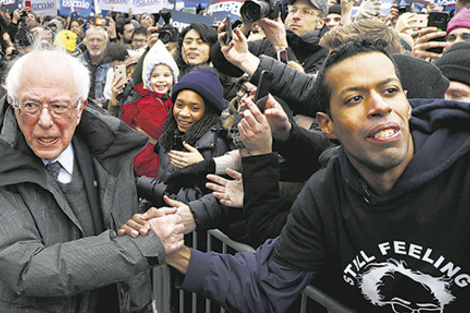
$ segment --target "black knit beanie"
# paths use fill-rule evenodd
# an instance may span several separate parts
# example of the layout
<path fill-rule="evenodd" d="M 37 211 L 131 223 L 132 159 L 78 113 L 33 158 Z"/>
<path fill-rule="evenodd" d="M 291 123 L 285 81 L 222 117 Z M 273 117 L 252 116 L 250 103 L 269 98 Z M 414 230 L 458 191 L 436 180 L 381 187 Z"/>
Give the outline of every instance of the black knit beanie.
<path fill-rule="evenodd" d="M 447 78 L 451 81 L 456 81 L 470 86 L 470 41 L 465 41 L 456 43 L 450 47 L 450 49 L 445 52 L 440 59 L 435 62 L 435 64 Z"/>
<path fill-rule="evenodd" d="M 444 99 L 444 95 L 450 83 L 449 81 L 434 64 L 413 57 L 405 54 L 392 54 L 392 57 L 398 69 L 403 89 L 407 91 L 407 98 L 411 99 L 414 98 Z"/>
<path fill-rule="evenodd" d="M 328 14 L 332 14 L 332 13 L 341 15 L 342 14 L 342 10 L 341 5 L 337 4 L 334 5 L 328 8 Z"/>
<path fill-rule="evenodd" d="M 218 76 L 216 73 L 206 68 L 198 69 L 183 76 L 173 87 L 171 91 L 172 102 L 175 103 L 176 97 L 180 91 L 189 89 L 195 92 L 201 96 L 206 104 L 211 105 L 220 114 L 225 108 L 223 100 L 223 88 Z"/>

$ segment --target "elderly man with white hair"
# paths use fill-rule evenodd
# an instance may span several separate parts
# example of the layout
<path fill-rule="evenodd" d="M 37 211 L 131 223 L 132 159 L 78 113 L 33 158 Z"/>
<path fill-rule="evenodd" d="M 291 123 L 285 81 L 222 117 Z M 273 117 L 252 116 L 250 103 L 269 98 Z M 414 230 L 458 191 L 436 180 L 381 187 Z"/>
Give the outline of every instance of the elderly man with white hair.
<path fill-rule="evenodd" d="M 0 102 L 0 215 L 3 221 L 0 230 L 0 312 L 151 312 L 151 294 L 149 269 L 164 262 L 165 256 L 183 244 L 183 226 L 176 214 L 165 217 L 153 224 L 153 232 L 150 237 L 133 238 L 129 236 L 117 236 L 115 230 L 137 211 L 138 203 L 132 159 L 146 144 L 148 138 L 133 131 L 122 122 L 110 116 L 93 103 L 87 103 L 90 82 L 87 68 L 75 58 L 59 51 L 34 50 L 16 61 L 4 81 L 7 94 Z"/>

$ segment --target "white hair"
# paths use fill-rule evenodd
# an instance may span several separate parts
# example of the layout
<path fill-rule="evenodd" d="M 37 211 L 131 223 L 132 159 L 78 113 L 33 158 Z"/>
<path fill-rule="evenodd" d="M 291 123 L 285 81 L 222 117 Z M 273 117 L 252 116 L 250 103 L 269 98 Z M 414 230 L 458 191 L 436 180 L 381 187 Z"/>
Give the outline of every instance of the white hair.
<path fill-rule="evenodd" d="M 105 38 L 105 42 L 108 42 L 109 38 L 108 32 L 104 28 L 100 26 L 95 26 L 97 27 L 92 27 L 87 29 L 86 34 L 87 35 L 92 32 L 99 31 L 100 31 L 104 34 Z M 85 37 L 86 39 L 86 36 Z"/>
<path fill-rule="evenodd" d="M 7 74 L 4 85 L 3 85 L 12 104 L 16 101 L 16 94 L 19 87 L 21 75 L 25 62 L 30 59 L 39 56 L 43 56 L 49 62 L 53 63 L 60 58 L 62 58 L 67 62 L 71 69 L 70 73 L 74 78 L 75 84 L 80 101 L 80 104 L 87 100 L 90 87 L 90 76 L 88 68 L 80 61 L 76 58 L 68 54 L 62 49 L 41 49 L 37 48 L 15 60 Z"/>

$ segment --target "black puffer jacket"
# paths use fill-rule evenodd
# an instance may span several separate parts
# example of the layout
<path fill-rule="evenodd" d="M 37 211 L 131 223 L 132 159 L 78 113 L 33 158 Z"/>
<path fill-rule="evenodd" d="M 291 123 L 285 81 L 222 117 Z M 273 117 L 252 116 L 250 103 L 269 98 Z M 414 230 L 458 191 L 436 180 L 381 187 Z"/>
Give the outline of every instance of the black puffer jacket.
<path fill-rule="evenodd" d="M 159 155 L 160 161 L 159 172 L 157 178 L 143 177 L 138 179 L 137 186 L 139 196 L 144 198 L 157 207 L 165 205 L 163 198 L 167 184 L 164 182 L 168 177 L 172 173 L 178 169 L 170 163 L 169 151 L 163 151 L 158 144 L 155 148 Z M 231 149 L 227 135 L 226 130 L 221 127 L 214 126 L 197 141 L 194 146 L 203 156 L 205 160 L 220 156 L 224 154 Z M 203 188 L 205 181 L 196 184 L 190 187 L 181 187 L 178 191 L 171 195 L 171 198 L 186 203 L 199 198 L 209 192 Z"/>

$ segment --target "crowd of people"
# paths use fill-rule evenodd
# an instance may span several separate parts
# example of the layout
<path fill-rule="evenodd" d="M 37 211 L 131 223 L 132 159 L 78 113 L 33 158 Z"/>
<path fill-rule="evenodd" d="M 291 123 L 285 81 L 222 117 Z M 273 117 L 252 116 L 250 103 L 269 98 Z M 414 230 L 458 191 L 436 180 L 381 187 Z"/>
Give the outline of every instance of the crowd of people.
<path fill-rule="evenodd" d="M 389 14 L 381 16 L 379 0 L 363 0 L 353 17 L 354 0 L 281 0 L 277 17 L 262 17 L 254 22 L 243 18 L 232 24 L 230 38 L 225 24 L 192 23 L 180 31 L 170 25 L 160 26 L 151 14 L 114 13 L 85 19 L 75 16 L 38 16 L 28 11 L 0 12 L 2 91 L 0 108 L 0 213 L 4 222 L 0 228 L 0 312 L 152 312 L 151 268 L 166 263 L 176 270 L 177 288 L 193 291 L 220 304 L 230 312 L 293 312 L 292 304 L 306 285 L 313 284 L 357 312 L 464 312 L 470 305 L 470 254 L 467 249 L 470 239 L 470 66 L 470 1 L 458 0 L 454 13 L 445 13 L 437 5 L 429 4 L 425 15 L 409 12 L 393 4 Z M 231 238 L 257 248 L 255 253 L 224 255 L 190 249 L 187 234 L 219 228 Z M 416 23 L 438 11 L 449 20 L 445 30 Z"/>

